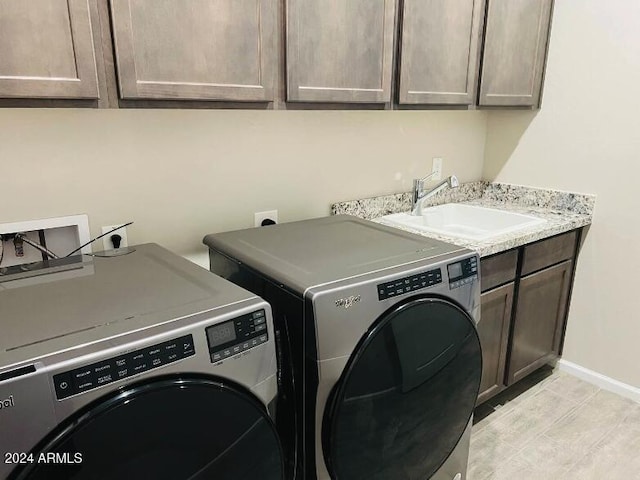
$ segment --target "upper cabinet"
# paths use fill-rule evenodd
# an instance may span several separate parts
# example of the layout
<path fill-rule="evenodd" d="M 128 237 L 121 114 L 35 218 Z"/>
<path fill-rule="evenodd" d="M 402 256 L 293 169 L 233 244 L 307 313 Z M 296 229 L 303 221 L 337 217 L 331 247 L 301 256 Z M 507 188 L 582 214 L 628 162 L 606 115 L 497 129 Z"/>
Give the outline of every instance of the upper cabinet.
<path fill-rule="evenodd" d="M 550 24 L 551 20 L 552 0 L 488 0 L 485 40 L 479 102 L 483 106 L 523 106 L 538 107 L 540 100 Z"/>
<path fill-rule="evenodd" d="M 213 105 L 210 101 L 272 103 L 272 108 L 283 108 L 284 101 L 305 103 L 413 105 L 514 107 L 539 108 L 547 52 L 553 0 L 81 0 L 0 0 L 0 106 L 15 105 L 34 98 L 36 105 L 68 104 L 105 107 Z M 161 102 L 165 100 L 185 100 L 181 102 Z"/>
<path fill-rule="evenodd" d="M 318 102 L 384 103 L 391 101 L 391 90 L 396 0 L 286 0 L 286 43 L 287 101 Z"/>
<path fill-rule="evenodd" d="M 1 0 L 0 5 L 0 98 L 92 99 L 99 98 L 96 62 L 89 5 L 87 0 L 39 0 L 35 1 L 13 0 Z"/>
<path fill-rule="evenodd" d="M 485 0 L 445 0 L 404 0 L 400 49 L 399 104 L 444 105 L 465 105 L 539 107 L 547 48 L 553 0 Z M 478 59 L 482 50 L 482 67 L 480 72 Z M 479 79 L 480 93 L 475 99 Z"/>
<path fill-rule="evenodd" d="M 251 101 L 264 102 L 273 100 L 276 65 L 275 49 L 277 0 L 190 0 L 186 2 L 171 0 L 111 0 L 111 9 L 120 97 L 124 99 L 173 99 Z"/>
<path fill-rule="evenodd" d="M 401 33 L 399 103 L 404 104 L 441 104 L 470 105 L 475 103 L 479 52 L 482 19 L 484 15 L 484 0 L 405 0 Z"/>

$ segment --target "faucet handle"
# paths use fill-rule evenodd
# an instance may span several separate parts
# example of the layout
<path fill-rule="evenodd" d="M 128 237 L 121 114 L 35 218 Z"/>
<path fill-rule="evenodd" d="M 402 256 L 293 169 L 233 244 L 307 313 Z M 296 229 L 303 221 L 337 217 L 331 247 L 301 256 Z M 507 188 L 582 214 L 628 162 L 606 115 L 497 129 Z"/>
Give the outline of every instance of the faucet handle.
<path fill-rule="evenodd" d="M 415 205 L 423 194 L 424 188 L 424 182 L 435 175 L 437 172 L 435 171 L 421 178 L 415 178 L 413 181 L 413 200 L 412 204 Z"/>
<path fill-rule="evenodd" d="M 432 177 L 438 173 L 437 171 L 434 171 L 429 174 L 421 178 L 417 179 L 421 183 L 427 180 Z"/>

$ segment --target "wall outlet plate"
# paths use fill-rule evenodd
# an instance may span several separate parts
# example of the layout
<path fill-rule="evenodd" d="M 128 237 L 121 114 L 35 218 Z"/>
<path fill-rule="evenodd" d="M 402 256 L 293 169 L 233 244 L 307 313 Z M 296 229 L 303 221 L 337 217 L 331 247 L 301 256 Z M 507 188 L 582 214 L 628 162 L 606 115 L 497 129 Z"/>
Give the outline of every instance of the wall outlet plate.
<path fill-rule="evenodd" d="M 254 227 L 258 227 L 262 226 L 262 221 L 269 219 L 278 224 L 278 210 L 271 210 L 267 211 L 258 212 L 254 213 Z"/>
<path fill-rule="evenodd" d="M 43 254 L 28 244 L 24 244 L 24 252 L 23 256 L 16 255 L 15 246 L 11 236 L 17 233 L 24 233 L 27 238 L 43 246 L 60 257 L 64 257 L 74 250 L 91 240 L 88 219 L 88 215 L 74 215 L 68 216 L 0 224 L 0 234 L 5 239 L 0 241 L 2 245 L 2 261 L 0 265 L 0 269 L 8 267 L 28 264 L 43 261 Z M 92 247 L 90 243 L 82 248 L 78 253 L 88 254 L 92 252 Z"/>
<path fill-rule="evenodd" d="M 128 246 L 127 227 L 123 227 L 109 235 L 107 235 L 102 238 L 104 247 L 104 250 L 111 250 L 115 248 L 111 240 L 111 236 L 117 234 L 121 236 L 121 242 L 119 248 L 123 248 Z M 119 224 L 108 226 L 101 226 L 101 232 L 102 234 L 106 233 L 128 222 L 124 222 Z"/>

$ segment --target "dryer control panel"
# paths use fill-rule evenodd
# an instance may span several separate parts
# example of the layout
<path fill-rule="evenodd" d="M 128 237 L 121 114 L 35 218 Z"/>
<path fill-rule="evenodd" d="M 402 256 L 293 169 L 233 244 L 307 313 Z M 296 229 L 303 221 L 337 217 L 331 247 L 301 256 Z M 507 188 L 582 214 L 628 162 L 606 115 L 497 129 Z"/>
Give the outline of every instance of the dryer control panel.
<path fill-rule="evenodd" d="M 55 375 L 53 379 L 57 398 L 61 400 L 76 394 L 85 392 L 122 379 L 195 355 L 195 350 L 192 335 L 187 335 L 182 337 L 134 351 Z"/>
<path fill-rule="evenodd" d="M 233 356 L 268 341 L 268 334 L 265 311 L 266 310 L 262 309 L 207 328 L 206 330 L 210 356 L 212 362 L 217 362 Z"/>
<path fill-rule="evenodd" d="M 449 287 L 452 289 L 460 287 L 470 283 L 478 279 L 478 274 L 477 257 L 470 257 L 454 263 L 448 264 L 447 268 L 449 279 Z"/>
<path fill-rule="evenodd" d="M 441 268 L 436 269 L 423 272 L 411 276 L 400 278 L 396 280 L 377 285 L 378 295 L 379 301 L 388 299 L 389 298 L 436 285 L 442 282 Z"/>

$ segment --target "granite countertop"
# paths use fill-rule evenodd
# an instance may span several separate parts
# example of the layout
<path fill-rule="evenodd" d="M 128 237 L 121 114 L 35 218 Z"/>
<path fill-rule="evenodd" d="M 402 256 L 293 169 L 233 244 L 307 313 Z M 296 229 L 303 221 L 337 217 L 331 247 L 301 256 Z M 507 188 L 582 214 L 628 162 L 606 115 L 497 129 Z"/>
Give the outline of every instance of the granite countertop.
<path fill-rule="evenodd" d="M 545 219 L 545 223 L 525 229 L 480 241 L 419 231 L 411 228 L 391 224 L 380 217 L 393 213 L 409 212 L 411 204 L 411 193 L 404 193 L 338 203 L 331 206 L 331 214 L 350 214 L 432 238 L 438 239 L 474 250 L 484 257 L 578 228 L 589 225 L 592 219 L 593 209 L 595 205 L 595 195 L 582 194 L 500 183 L 473 182 L 464 184 L 456 189 L 448 189 L 425 202 L 425 207 L 449 203 L 462 203 L 526 214 Z"/>

